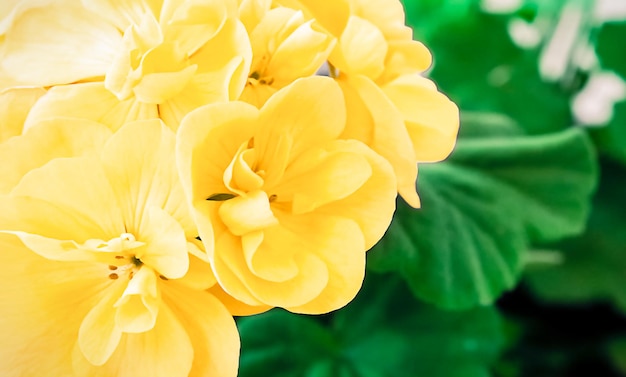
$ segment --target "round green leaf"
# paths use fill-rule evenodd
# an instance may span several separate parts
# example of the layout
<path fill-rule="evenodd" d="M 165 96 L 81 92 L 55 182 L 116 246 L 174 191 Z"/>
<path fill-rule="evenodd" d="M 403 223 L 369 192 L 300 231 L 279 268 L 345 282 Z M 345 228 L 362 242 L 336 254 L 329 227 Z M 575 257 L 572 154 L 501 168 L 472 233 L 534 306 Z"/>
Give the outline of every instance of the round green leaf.
<path fill-rule="evenodd" d="M 588 138 L 581 130 L 574 129 L 553 134 L 536 136 L 473 137 L 460 140 L 456 150 L 448 161 L 431 165 L 421 165 L 418 180 L 418 187 L 422 200 L 422 208 L 416 211 L 400 201 L 392 225 L 383 239 L 368 255 L 368 268 L 377 271 L 396 271 L 404 277 L 415 294 L 422 299 L 447 309 L 459 309 L 492 303 L 504 291 L 511 288 L 517 281 L 522 265 L 522 256 L 531 242 L 543 242 L 575 234 L 583 230 L 589 207 L 589 198 L 595 185 L 596 168 L 594 151 Z"/>
<path fill-rule="evenodd" d="M 590 301 L 609 301 L 626 314 L 626 291 L 624 287 L 624 273 L 626 269 L 626 234 L 624 227 L 626 220 L 626 198 L 623 191 L 626 186 L 626 170 L 615 164 L 604 163 L 602 167 L 603 173 L 598 192 L 594 200 L 593 209 L 586 232 L 581 236 L 561 242 L 557 247 L 562 252 L 563 264 L 538 266 L 528 269 L 525 274 L 526 282 L 536 296 L 544 300 L 566 303 L 584 303 Z"/>

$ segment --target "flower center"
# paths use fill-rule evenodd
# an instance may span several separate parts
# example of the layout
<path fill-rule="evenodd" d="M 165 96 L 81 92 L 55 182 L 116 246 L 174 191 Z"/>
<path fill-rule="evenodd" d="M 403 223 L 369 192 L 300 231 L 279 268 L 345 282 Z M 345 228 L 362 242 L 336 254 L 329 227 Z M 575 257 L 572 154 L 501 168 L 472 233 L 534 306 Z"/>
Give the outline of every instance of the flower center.
<path fill-rule="evenodd" d="M 107 242 L 103 242 L 100 240 L 90 240 L 86 242 L 85 246 L 89 249 L 96 253 L 98 259 L 107 265 L 108 275 L 109 279 L 116 280 L 123 276 L 127 276 L 130 280 L 144 264 L 137 255 L 140 250 L 145 244 L 139 241 L 130 233 L 124 233 L 117 237 L 112 239 Z"/>

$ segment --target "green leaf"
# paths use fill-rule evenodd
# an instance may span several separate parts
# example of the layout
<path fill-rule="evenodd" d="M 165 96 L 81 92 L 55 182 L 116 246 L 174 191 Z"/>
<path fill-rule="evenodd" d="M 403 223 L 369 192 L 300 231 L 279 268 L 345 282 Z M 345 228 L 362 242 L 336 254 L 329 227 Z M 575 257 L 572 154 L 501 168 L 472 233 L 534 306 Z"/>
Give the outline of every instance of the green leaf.
<path fill-rule="evenodd" d="M 626 186 L 626 169 L 615 164 L 605 163 L 602 166 L 603 173 L 598 192 L 594 200 L 593 209 L 586 232 L 579 237 L 567 240 L 555 246 L 562 251 L 563 264 L 538 266 L 526 271 L 526 282 L 536 296 L 544 300 L 565 303 L 585 303 L 591 301 L 609 301 L 626 314 L 626 291 L 624 287 L 624 279 L 626 268 L 626 234 L 624 226 L 626 222 L 626 198 L 623 191 Z"/>
<path fill-rule="evenodd" d="M 622 78 L 626 79 L 626 59 L 624 59 L 624 50 L 619 46 L 623 46 L 626 35 L 626 22 L 610 22 L 603 25 L 597 37 L 596 51 L 601 63 L 602 67 L 607 70 L 612 70 L 622 76 Z"/>
<path fill-rule="evenodd" d="M 272 376 L 361 377 L 413 377 L 418 376 L 441 377 L 487 377 L 489 368 L 498 355 L 503 342 L 500 319 L 496 311 L 491 307 L 474 309 L 466 312 L 446 312 L 416 301 L 403 283 L 394 276 L 367 276 L 364 288 L 353 303 L 329 316 L 322 318 L 323 325 L 314 317 L 297 315 L 278 310 L 252 317 L 240 319 L 240 330 L 242 342 L 242 353 L 240 367 L 240 377 Z"/>
<path fill-rule="evenodd" d="M 414 29 L 415 38 L 425 43 L 432 51 L 434 58 L 433 70 L 429 73 L 443 92 L 458 104 L 461 109 L 469 111 L 504 113 L 514 119 L 529 133 L 538 134 L 563 130 L 572 123 L 570 100 L 578 88 L 570 88 L 570 84 L 566 85 L 544 82 L 539 72 L 540 48 L 525 50 L 516 45 L 508 35 L 509 22 L 516 16 L 487 14 L 480 11 L 479 1 L 462 1 L 439 1 L 439 7 L 422 5 L 420 1 L 407 1 L 407 21 Z M 541 11 L 551 7 L 544 0 L 541 5 Z M 434 3 L 428 0 L 426 4 Z"/>
<path fill-rule="evenodd" d="M 614 107 L 614 115 L 611 121 L 607 126 L 595 129 L 591 129 L 591 134 L 601 153 L 602 153 L 626 165 L 626 101 L 618 102 Z"/>
<path fill-rule="evenodd" d="M 609 355 L 612 361 L 615 366 L 622 374 L 626 374 L 626 338 L 618 338 L 609 343 Z"/>
<path fill-rule="evenodd" d="M 417 297 L 449 310 L 489 304 L 518 281 L 523 254 L 531 242 L 543 242 L 575 234 L 583 229 L 589 209 L 589 198 L 595 186 L 596 168 L 594 151 L 588 137 L 580 130 L 573 129 L 553 134 L 537 136 L 507 136 L 479 137 L 461 139 L 449 161 L 431 165 L 421 165 L 417 185 L 422 199 L 422 209 L 415 210 L 400 201 L 390 229 L 378 245 L 368 253 L 368 268 L 375 271 L 394 271 L 402 274 Z"/>
<path fill-rule="evenodd" d="M 215 193 L 217 194 L 213 194 L 206 198 L 206 200 L 211 201 L 225 201 L 234 198 L 236 195 L 229 193 Z"/>

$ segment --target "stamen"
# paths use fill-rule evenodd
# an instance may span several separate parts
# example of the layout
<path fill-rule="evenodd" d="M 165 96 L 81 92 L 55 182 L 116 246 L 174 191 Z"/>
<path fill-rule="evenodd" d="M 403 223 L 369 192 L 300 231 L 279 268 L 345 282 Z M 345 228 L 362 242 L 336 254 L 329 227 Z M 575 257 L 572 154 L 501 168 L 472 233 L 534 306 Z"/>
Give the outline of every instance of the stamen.
<path fill-rule="evenodd" d="M 273 202 L 277 200 L 277 195 L 275 194 L 271 194 L 273 195 L 270 195 L 268 199 L 270 201 L 268 202 Z"/>
<path fill-rule="evenodd" d="M 143 265 L 143 263 L 140 259 L 135 257 L 134 255 L 131 260 L 133 264 L 137 267 L 139 267 Z"/>
<path fill-rule="evenodd" d="M 126 257 L 122 255 L 117 255 L 116 254 L 115 259 L 123 259 Z"/>
<path fill-rule="evenodd" d="M 113 280 L 115 280 L 119 278 L 119 275 L 116 273 L 112 273 L 108 275 L 109 278 Z"/>
<path fill-rule="evenodd" d="M 159 279 L 160 277 L 161 279 L 166 281 L 169 280 L 168 278 L 162 275 L 159 275 Z"/>
<path fill-rule="evenodd" d="M 117 270 L 118 268 L 119 267 L 114 265 L 110 265 L 108 266 L 109 270 Z"/>

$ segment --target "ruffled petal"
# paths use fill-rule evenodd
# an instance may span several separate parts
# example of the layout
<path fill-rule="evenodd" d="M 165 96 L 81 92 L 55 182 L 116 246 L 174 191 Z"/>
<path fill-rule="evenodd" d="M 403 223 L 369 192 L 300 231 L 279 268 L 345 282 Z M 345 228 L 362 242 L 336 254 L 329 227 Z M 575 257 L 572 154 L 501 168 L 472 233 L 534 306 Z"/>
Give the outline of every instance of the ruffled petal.
<path fill-rule="evenodd" d="M 240 342 L 234 320 L 223 304 L 208 292 L 200 291 L 192 291 L 174 284 L 163 289 L 164 302 L 171 308 L 187 332 L 194 350 L 194 357 L 189 377 L 202 377 L 206 376 L 225 377 L 236 377 L 238 367 Z"/>
<path fill-rule="evenodd" d="M 23 197 L 24 201 L 14 204 L 24 210 L 31 206 L 30 212 L 39 216 L 44 215 L 37 207 L 39 201 L 48 203 L 48 207 L 43 205 L 42 210 L 57 210 L 60 216 L 32 221 L 29 232 L 53 238 L 62 237 L 67 234 L 67 238 L 81 243 L 92 238 L 107 240 L 118 236 L 124 232 L 123 225 L 123 218 L 119 208 L 118 199 L 111 187 L 99 160 L 87 157 L 76 157 L 69 159 L 56 159 L 38 169 L 33 170 L 27 173 L 11 193 L 12 196 Z M 56 233 L 61 226 L 58 222 L 64 218 L 74 220 L 62 225 L 75 227 Z M 76 221 L 83 223 L 77 227 Z"/>
<path fill-rule="evenodd" d="M 221 67 L 212 71 L 195 74 L 191 79 L 188 85 L 177 95 L 159 104 L 159 115 L 168 126 L 174 130 L 178 129 L 181 121 L 191 111 L 203 105 L 219 102 L 229 101 L 232 82 L 233 79 L 243 67 L 244 63 L 242 57 L 236 56 Z"/>
<path fill-rule="evenodd" d="M 26 88 L 20 87 L 7 89 L 0 92 L 0 144 L 12 137 L 22 133 L 25 120 L 34 103 L 47 92 L 42 88 Z"/>
<path fill-rule="evenodd" d="M 282 269 L 281 264 L 294 263 L 298 266 L 299 272 L 294 278 L 286 281 L 274 281 L 264 278 L 272 270 L 265 270 L 263 277 L 255 275 L 250 269 L 243 254 L 242 246 L 239 239 L 225 232 L 216 241 L 216 252 L 214 269 L 219 282 L 226 291 L 237 299 L 251 305 L 258 305 L 262 304 L 281 307 L 289 307 L 302 305 L 317 297 L 327 284 L 328 278 L 328 272 L 327 268 L 320 258 L 310 251 L 322 241 L 316 241 L 316 245 L 310 245 L 299 235 L 291 232 L 281 226 L 265 229 L 264 241 L 256 251 L 255 257 L 260 265 L 264 263 L 270 267 L 273 261 L 276 269 Z M 249 300 L 250 293 L 257 301 Z M 282 258 L 275 258 L 278 252 Z"/>
<path fill-rule="evenodd" d="M 413 145 L 416 161 L 421 162 L 434 162 L 443 160 L 450 154 L 455 144 L 459 127 L 459 108 L 443 94 L 439 92 L 431 81 L 416 74 L 403 76 L 384 86 L 383 90 L 388 97 L 402 113 Z"/>
<path fill-rule="evenodd" d="M 158 105 L 140 103 L 134 97 L 121 101 L 112 93 L 105 88 L 103 82 L 96 82 L 54 87 L 36 103 L 27 117 L 25 128 L 29 128 L 42 120 L 54 117 L 73 117 L 95 121 L 106 125 L 115 131 L 128 122 L 137 120 L 158 118 Z"/>
<path fill-rule="evenodd" d="M 374 25 L 367 20 L 355 16 L 351 16 L 343 33 L 339 38 L 337 45 L 329 57 L 329 61 L 343 73 L 351 75 L 364 75 L 370 78 L 375 79 L 383 72 L 385 59 L 388 49 L 387 41 L 381 31 Z"/>
<path fill-rule="evenodd" d="M 280 184 L 271 191 L 275 196 L 275 202 L 292 201 L 292 210 L 294 214 L 309 212 L 323 205 L 348 197 L 357 190 L 370 178 L 372 172 L 369 162 L 359 153 L 351 153 L 347 151 L 337 151 L 332 143 L 330 148 L 313 149 L 304 153 L 290 164 Z"/>
<path fill-rule="evenodd" d="M 144 209 L 139 227 L 137 233 L 140 240 L 146 243 L 146 247 L 135 255 L 139 259 L 144 263 L 154 269 L 161 275 L 168 279 L 176 279 L 181 278 L 186 274 L 189 267 L 189 260 L 187 243 L 183 229 L 177 221 L 164 210 L 155 206 L 149 206 Z"/>
<path fill-rule="evenodd" d="M 42 6 L 30 9 L 17 16 L 5 36 L 2 64 L 7 73 L 18 81 L 37 86 L 47 86 L 70 83 L 90 78 L 103 77 L 112 61 L 121 38 L 120 31 L 97 14 L 91 12 L 75 1 L 56 1 Z"/>
<path fill-rule="evenodd" d="M 107 20 L 111 24 L 115 26 L 118 30 L 125 30 L 130 24 L 139 24 L 146 13 L 150 12 L 154 15 L 158 15 L 162 4 L 164 0 L 81 0 L 84 6 L 100 17 Z"/>
<path fill-rule="evenodd" d="M 378 86 L 369 79 L 362 75 L 338 80 L 347 99 L 347 104 L 357 104 L 356 110 L 348 109 L 349 118 L 357 109 L 367 109 L 370 117 L 371 128 L 365 136 L 371 140 L 364 140 L 358 137 L 364 133 L 358 128 L 362 126 L 354 120 L 363 120 L 361 115 L 354 119 L 348 118 L 348 124 L 342 137 L 347 139 L 352 138 L 360 139 L 390 162 L 397 177 L 398 191 L 407 202 L 414 207 L 419 207 L 420 203 L 415 187 L 415 183 L 417 176 L 417 166 L 414 156 L 412 144 L 401 113 L 395 107 Z"/>
<path fill-rule="evenodd" d="M 112 133 L 107 127 L 99 123 L 87 120 L 68 118 L 53 118 L 46 121 L 42 121 L 30 128 L 24 135 L 13 138 L 0 145 L 0 161 L 11 161 L 11 163 L 0 164 L 0 193 L 8 193 L 26 173 L 43 165 L 53 159 L 65 157 L 74 157 L 98 153 Z"/>
<path fill-rule="evenodd" d="M 78 333 L 81 322 L 90 310 L 103 298 L 103 294 L 117 282 L 107 279 L 102 265 L 82 262 L 60 262 L 47 260 L 25 248 L 15 235 L 0 234 L 0 265 L 11 266 L 3 271 L 4 286 L 0 291 L 0 333 L 2 333 L 2 361 L 0 365 L 0 375 L 7 377 L 38 376 L 68 376 L 73 375 L 70 361 L 73 348 L 78 338 Z"/>
<path fill-rule="evenodd" d="M 339 140 L 326 147 L 330 150 L 343 151 L 358 154 L 368 161 L 371 173 L 366 181 L 354 192 L 345 198 L 327 204 L 316 209 L 316 214 L 326 214 L 330 216 L 338 216 L 349 219 L 357 223 L 363 234 L 366 249 L 370 248 L 380 240 L 388 228 L 394 213 L 397 193 L 396 178 L 390 163 L 365 145 L 355 140 Z"/>
<path fill-rule="evenodd" d="M 258 169 L 267 172 L 265 179 L 266 185 L 271 187 L 279 180 L 283 173 L 282 169 L 276 167 L 286 166 L 287 159 L 284 153 L 286 149 L 289 153 L 288 159 L 294 159 L 305 150 L 338 137 L 341 133 L 345 125 L 345 109 L 343 105 L 342 95 L 336 83 L 330 78 L 317 76 L 300 79 L 279 91 L 271 97 L 261 110 L 259 122 L 259 128 L 256 134 L 254 147 L 258 154 Z"/>
<path fill-rule="evenodd" d="M 258 110 L 250 105 L 238 102 L 220 104 L 204 106 L 190 113 L 183 121 L 178 131 L 176 150 L 178 170 L 187 199 L 191 206 L 193 215 L 208 255 L 213 255 L 213 224 L 209 213 L 216 212 L 219 203 L 205 200 L 213 194 L 228 193 L 228 188 L 224 185 L 223 174 L 242 143 L 248 141 L 254 134 Z"/>
<path fill-rule="evenodd" d="M 157 287 L 157 278 L 155 273 L 151 268 L 142 266 L 133 276 L 129 281 L 125 290 L 113 306 L 116 308 L 115 313 L 115 323 L 118 329 L 125 333 L 141 333 L 151 330 L 155 325 L 159 310 L 159 303 L 160 299 Z"/>
<path fill-rule="evenodd" d="M 91 364 L 99 366 L 105 363 L 110 357 L 117 347 L 123 333 L 116 323 L 115 316 L 116 309 L 114 305 L 124 287 L 122 283 L 115 285 L 115 289 L 109 289 L 106 296 L 92 308 L 82 322 L 78 334 L 78 345 L 83 355 Z"/>
<path fill-rule="evenodd" d="M 75 375 L 80 376 L 101 377 L 122 376 L 134 377 L 139 376 L 162 377 L 185 377 L 189 376 L 194 356 L 194 349 L 188 333 L 176 316 L 169 307 L 162 303 L 158 309 L 159 313 L 154 328 L 150 331 L 137 334 L 123 334 L 113 354 L 109 357 L 108 361 L 100 366 L 92 365 L 78 352 L 74 351 L 73 364 Z"/>
<path fill-rule="evenodd" d="M 348 219 L 312 213 L 308 215 L 280 217 L 281 223 L 286 230 L 283 234 L 288 232 L 298 237 L 300 243 L 308 245 L 307 249 L 301 250 L 323 263 L 327 272 L 324 276 L 307 276 L 311 285 L 318 282 L 324 281 L 323 289 L 311 299 L 298 305 L 283 305 L 286 309 L 293 312 L 309 314 L 322 314 L 343 307 L 355 297 L 363 282 L 365 271 L 365 252 L 363 235 L 357 223 Z M 271 247 L 288 246 L 282 241 L 275 240 L 280 243 Z M 302 266 L 300 274 L 306 275 L 303 270 L 307 266 Z M 268 240 L 274 235 L 267 234 Z"/>
<path fill-rule="evenodd" d="M 228 19 L 234 15 L 233 2 L 213 0 L 188 0 L 184 1 L 176 0 L 169 0 L 164 2 L 164 6 L 161 13 L 160 20 L 164 32 L 165 40 L 177 42 L 181 50 L 191 55 L 213 38 L 221 30 Z"/>
<path fill-rule="evenodd" d="M 152 206 L 161 208 L 181 224 L 189 237 L 195 237 L 195 227 L 189 217 L 189 212 L 182 188 L 179 182 L 178 173 L 176 169 L 176 161 L 172 158 L 175 148 L 175 134 L 158 120 L 154 119 L 129 123 L 112 136 L 102 150 L 101 156 L 106 174 L 121 205 L 124 214 L 125 224 L 129 233 L 139 232 L 147 209 Z"/>
<path fill-rule="evenodd" d="M 273 307 L 266 305 L 249 305 L 243 302 L 236 299 L 224 291 L 222 287 L 218 283 L 209 289 L 209 292 L 219 300 L 228 310 L 233 316 L 246 316 L 263 313 L 271 309 Z"/>

